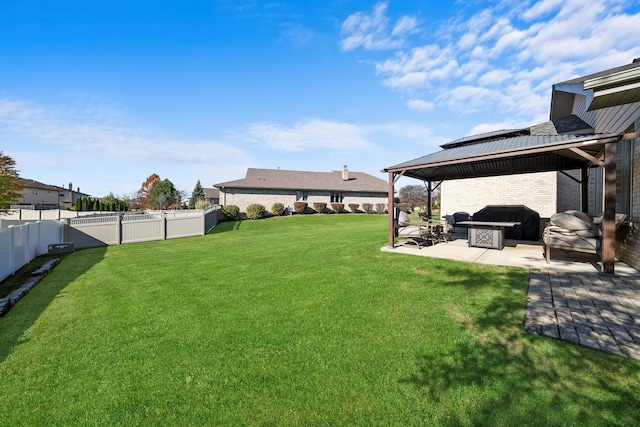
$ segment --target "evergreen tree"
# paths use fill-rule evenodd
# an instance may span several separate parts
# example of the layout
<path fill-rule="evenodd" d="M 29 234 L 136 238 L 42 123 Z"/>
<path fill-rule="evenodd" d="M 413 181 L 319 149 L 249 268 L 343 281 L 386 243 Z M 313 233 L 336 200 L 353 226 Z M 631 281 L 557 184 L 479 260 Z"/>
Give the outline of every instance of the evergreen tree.
<path fill-rule="evenodd" d="M 21 179 L 18 172 L 15 168 L 16 163 L 11 157 L 4 155 L 2 151 L 0 151 L 0 214 L 5 213 L 11 203 L 16 203 L 22 195 L 21 192 L 23 188 Z"/>
<path fill-rule="evenodd" d="M 189 209 L 194 209 L 198 200 L 203 200 L 205 199 L 205 195 L 204 190 L 201 184 L 200 180 L 198 180 L 192 192 L 191 199 L 190 197 L 189 204 Z"/>

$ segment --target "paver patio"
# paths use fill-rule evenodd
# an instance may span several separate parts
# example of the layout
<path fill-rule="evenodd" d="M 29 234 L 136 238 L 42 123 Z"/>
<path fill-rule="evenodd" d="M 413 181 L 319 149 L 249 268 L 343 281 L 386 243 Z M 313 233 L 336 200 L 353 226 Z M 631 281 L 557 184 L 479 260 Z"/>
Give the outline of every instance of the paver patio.
<path fill-rule="evenodd" d="M 455 236 L 452 241 L 418 249 L 415 245 L 402 245 L 392 249 L 385 246 L 384 251 L 489 264 L 524 267 L 530 270 L 527 306 L 524 325 L 526 330 L 542 335 L 570 342 L 621 356 L 640 360 L 640 272 L 620 262 L 615 263 L 615 276 L 600 275 L 601 267 L 597 256 L 581 254 L 566 254 L 560 251 L 552 251 L 552 263 L 546 264 L 541 243 L 533 242 L 508 241 L 504 249 L 500 250 L 468 247 L 465 236 Z"/>

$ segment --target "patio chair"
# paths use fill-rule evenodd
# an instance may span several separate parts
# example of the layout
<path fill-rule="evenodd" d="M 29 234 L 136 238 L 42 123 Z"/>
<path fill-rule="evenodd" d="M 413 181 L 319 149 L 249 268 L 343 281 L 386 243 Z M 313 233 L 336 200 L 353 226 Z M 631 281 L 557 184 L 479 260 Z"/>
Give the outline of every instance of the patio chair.
<path fill-rule="evenodd" d="M 469 213 L 465 212 L 457 212 L 453 214 L 453 232 L 455 233 L 457 228 L 463 228 L 466 230 L 468 228 L 467 225 L 460 225 L 459 223 L 464 221 L 468 221 L 472 219 Z"/>
<path fill-rule="evenodd" d="M 550 224 L 545 228 L 543 238 L 545 246 L 545 254 L 546 262 L 550 264 L 550 256 L 552 248 L 563 250 L 568 256 L 570 252 L 576 252 L 596 254 L 600 255 L 602 247 L 602 231 L 601 229 L 602 217 L 593 217 L 585 213 L 573 210 L 570 210 L 555 214 L 550 218 Z M 615 229 L 617 230 L 622 223 L 626 218 L 626 214 L 615 214 Z"/>
<path fill-rule="evenodd" d="M 400 209 L 396 217 L 395 226 L 395 236 L 403 242 L 401 243 L 412 242 L 420 249 L 422 245 L 428 245 L 432 237 L 428 221 L 421 217 L 418 222 L 412 222 L 406 212 Z"/>

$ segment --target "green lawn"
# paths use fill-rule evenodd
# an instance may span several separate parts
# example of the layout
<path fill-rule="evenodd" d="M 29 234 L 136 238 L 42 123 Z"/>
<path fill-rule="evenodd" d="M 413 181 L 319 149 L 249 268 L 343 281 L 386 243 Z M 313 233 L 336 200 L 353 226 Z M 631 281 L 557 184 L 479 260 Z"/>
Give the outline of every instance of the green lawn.
<path fill-rule="evenodd" d="M 485 266 L 380 252 L 386 240 L 386 216 L 345 214 L 304 216 L 221 224 L 204 237 L 117 246 L 79 251 L 67 257 L 0 321 L 0 426 L 39 425 L 274 425 L 392 425 L 635 425 L 640 418 L 640 362 L 525 333 L 522 328 L 528 274 L 523 270 Z"/>

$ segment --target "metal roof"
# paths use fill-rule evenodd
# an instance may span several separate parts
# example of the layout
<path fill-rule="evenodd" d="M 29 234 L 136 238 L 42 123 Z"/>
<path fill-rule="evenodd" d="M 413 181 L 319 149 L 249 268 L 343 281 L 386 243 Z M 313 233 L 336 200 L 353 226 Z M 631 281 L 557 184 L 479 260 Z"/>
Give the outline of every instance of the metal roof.
<path fill-rule="evenodd" d="M 619 141 L 622 137 L 620 133 L 596 135 L 527 135 L 453 147 L 384 169 L 385 172 L 401 173 L 405 176 L 427 181 L 437 181 L 478 177 L 507 175 L 558 170 L 569 170 L 592 166 L 597 162 L 606 143 Z"/>

